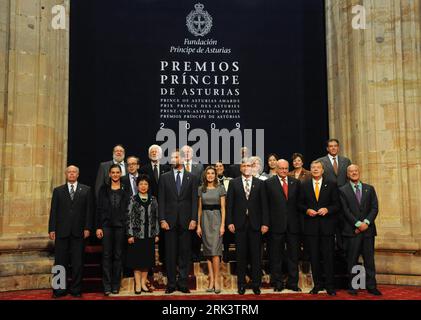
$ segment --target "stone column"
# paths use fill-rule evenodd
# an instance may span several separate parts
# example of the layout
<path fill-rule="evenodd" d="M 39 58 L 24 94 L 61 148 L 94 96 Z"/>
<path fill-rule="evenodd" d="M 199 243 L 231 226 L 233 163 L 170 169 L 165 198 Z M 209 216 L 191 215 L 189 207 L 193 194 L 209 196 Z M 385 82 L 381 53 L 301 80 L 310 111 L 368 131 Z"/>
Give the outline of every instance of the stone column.
<path fill-rule="evenodd" d="M 69 39 L 69 0 L 0 0 L 0 136 L 1 142 L 0 165 L 0 291 L 4 290 L 43 287 L 47 286 L 52 263 L 48 248 L 52 246 L 47 237 L 49 212 L 52 188 L 64 182 L 64 169 L 66 165 L 67 147 Z M 56 30 L 52 28 L 52 7 L 59 4 L 66 8 L 66 29 Z"/>
<path fill-rule="evenodd" d="M 421 284 L 421 130 L 421 13 L 420 2 L 415 0 L 326 0 L 326 15 L 330 136 L 338 138 L 342 143 L 342 153 L 348 156 L 362 168 L 362 180 L 374 185 L 378 193 L 380 209 L 377 221 L 378 231 L 376 254 L 378 281 L 385 283 L 408 284 Z M 366 11 L 366 30 L 356 30 L 352 28 L 352 8 L 356 5 L 363 5 Z"/>

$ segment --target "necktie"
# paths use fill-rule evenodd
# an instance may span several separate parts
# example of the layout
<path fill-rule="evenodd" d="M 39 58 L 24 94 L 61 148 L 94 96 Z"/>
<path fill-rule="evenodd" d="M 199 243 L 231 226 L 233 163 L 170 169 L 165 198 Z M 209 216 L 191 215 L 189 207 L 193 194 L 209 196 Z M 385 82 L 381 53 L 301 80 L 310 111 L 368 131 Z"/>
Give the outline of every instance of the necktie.
<path fill-rule="evenodd" d="M 136 184 L 136 177 L 134 176 L 132 176 L 132 183 L 133 195 L 135 195 L 139 192 L 138 191 Z"/>
<path fill-rule="evenodd" d="M 75 193 L 74 186 L 72 183 L 70 186 L 70 197 L 72 201 L 73 201 Z"/>
<path fill-rule="evenodd" d="M 361 198 L 362 196 L 361 191 L 359 187 L 359 185 L 355 185 L 355 193 L 358 203 L 361 204 Z"/>
<path fill-rule="evenodd" d="M 250 191 L 249 179 L 246 179 L 246 183 L 245 187 L 246 197 L 247 201 L 249 199 Z"/>
<path fill-rule="evenodd" d="M 315 184 L 315 193 L 316 199 L 318 202 L 319 198 L 319 195 L 320 191 L 319 186 L 319 182 L 316 181 Z"/>
<path fill-rule="evenodd" d="M 153 171 L 154 177 L 157 183 L 158 183 L 158 178 L 159 180 L 158 175 L 158 173 L 157 164 L 155 164 L 154 167 Z"/>
<path fill-rule="evenodd" d="M 286 198 L 288 201 L 288 185 L 285 178 L 282 178 L 282 187 Z"/>
<path fill-rule="evenodd" d="M 180 194 L 181 186 L 181 180 L 180 173 L 182 172 L 178 171 L 177 170 L 176 182 L 176 186 L 178 195 Z"/>
<path fill-rule="evenodd" d="M 189 173 L 190 171 L 190 164 L 191 163 L 187 162 L 185 168 L 186 166 L 186 169 Z"/>
<path fill-rule="evenodd" d="M 336 176 L 338 173 L 338 164 L 336 158 L 337 157 L 333 157 L 333 168 Z"/>

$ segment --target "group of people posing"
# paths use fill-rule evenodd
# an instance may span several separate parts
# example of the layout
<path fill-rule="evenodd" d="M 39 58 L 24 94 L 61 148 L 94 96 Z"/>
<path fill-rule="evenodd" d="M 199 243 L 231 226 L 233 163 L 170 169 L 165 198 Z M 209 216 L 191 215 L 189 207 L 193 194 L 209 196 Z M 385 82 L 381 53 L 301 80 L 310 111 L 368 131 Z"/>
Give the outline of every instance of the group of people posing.
<path fill-rule="evenodd" d="M 371 294 L 380 295 L 375 279 L 374 242 L 376 234 L 375 220 L 378 212 L 378 203 L 374 187 L 360 181 L 360 169 L 347 158 L 339 156 L 339 140 L 331 139 L 327 141 L 327 155 L 310 163 L 310 172 L 303 168 L 304 160 L 300 153 L 292 154 L 292 171 L 288 162 L 271 153 L 267 159 L 267 172 L 263 172 L 263 161 L 258 157 L 249 156 L 247 148 L 242 148 L 242 162 L 225 168 L 222 162 L 205 167 L 193 161 L 193 148 L 185 146 L 172 152 L 170 165 L 159 163 L 163 153 L 159 145 L 149 147 L 149 162 L 141 166 L 136 156 L 125 157 L 125 149 L 120 145 L 113 147 L 113 160 L 100 163 L 94 193 L 88 186 L 78 183 L 79 169 L 73 165 L 66 168 L 66 184 L 55 188 L 53 192 L 49 224 L 49 238 L 55 241 L 55 264 L 67 267 L 71 261 L 72 281 L 69 289 L 53 289 L 53 297 L 60 297 L 70 293 L 74 296 L 80 297 L 83 269 L 84 241 L 95 229 L 95 236 L 102 241 L 103 290 L 106 296 L 119 293 L 123 264 L 134 271 L 134 293 L 152 292 L 147 273 L 155 264 L 155 246 L 158 242 L 160 260 L 165 264 L 167 279 L 166 295 L 178 291 L 189 294 L 188 277 L 192 262 L 203 254 L 208 261 L 209 283 L 207 292 L 221 293 L 221 287 L 220 260 L 227 252 L 230 237 L 234 239 L 237 266 L 236 270 L 238 293 L 243 296 L 249 286 L 246 282 L 247 266 L 251 266 L 250 286 L 254 294 L 259 295 L 261 286 L 262 238 L 266 237 L 270 263 L 271 283 L 277 293 L 287 289 L 300 292 L 298 271 L 299 253 L 303 244 L 309 254 L 314 287 L 309 293 L 316 294 L 323 290 L 332 296 L 336 295 L 334 280 L 334 259 L 335 247 L 345 253 L 349 277 L 348 294 L 358 295 L 358 288 L 352 286 L 352 268 L 358 264 L 359 256 L 363 256 L 366 279 L 365 287 Z M 284 283 L 283 268 L 289 270 Z"/>

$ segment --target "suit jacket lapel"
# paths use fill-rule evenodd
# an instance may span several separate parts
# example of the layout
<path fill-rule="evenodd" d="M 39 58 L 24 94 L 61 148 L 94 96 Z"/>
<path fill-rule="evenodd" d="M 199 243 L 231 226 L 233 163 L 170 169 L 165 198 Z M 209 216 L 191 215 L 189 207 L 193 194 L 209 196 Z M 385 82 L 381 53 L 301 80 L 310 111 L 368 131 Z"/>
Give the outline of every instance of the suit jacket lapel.
<path fill-rule="evenodd" d="M 276 178 L 277 182 L 276 183 L 276 187 L 280 194 L 286 199 L 283 189 L 281 182 L 279 179 L 278 175 Z M 289 187 L 288 189 L 288 197 L 289 195 Z M 288 181 L 290 181 L 289 178 Z"/>
<path fill-rule="evenodd" d="M 326 155 L 327 165 L 332 171 L 333 173 L 334 171 L 333 166 L 331 161 L 328 155 L 327 157 Z M 339 167 L 339 161 L 338 163 L 338 169 Z"/>
<path fill-rule="evenodd" d="M 242 191 L 241 194 L 242 194 L 245 201 L 247 201 L 246 193 L 245 190 L 243 182 L 242 176 L 240 176 L 239 183 L 239 187 L 240 187 Z"/>
<path fill-rule="evenodd" d="M 360 207 L 362 207 L 365 202 L 367 198 L 368 193 L 368 189 L 366 185 L 364 184 L 362 184 L 362 191 L 361 202 Z"/>
<path fill-rule="evenodd" d="M 190 180 L 190 176 L 188 175 L 186 170 L 185 170 L 183 174 L 182 183 L 180 192 L 180 196 L 182 195 L 184 190 L 185 190 L 185 186 L 188 182 Z"/>
<path fill-rule="evenodd" d="M 174 175 L 174 172 L 171 168 L 171 174 L 172 174 L 169 180 L 170 180 L 171 187 L 173 188 L 175 194 L 178 195 L 176 184 L 176 175 Z"/>
<path fill-rule="evenodd" d="M 356 195 L 353 189 L 353 187 L 349 182 L 346 189 L 347 195 L 348 193 L 348 198 L 353 202 L 357 209 L 360 206 L 357 199 Z"/>
<path fill-rule="evenodd" d="M 78 182 L 77 188 L 76 188 L 73 200 L 73 202 L 77 201 L 79 197 L 82 190 L 82 189 L 79 183 Z M 70 198 L 70 193 L 69 196 Z"/>
<path fill-rule="evenodd" d="M 65 198 L 66 200 L 67 198 L 67 200 L 70 204 L 72 200 L 71 199 L 70 194 L 67 183 L 64 185 L 63 186 L 62 191 Z"/>
<path fill-rule="evenodd" d="M 295 188 L 295 182 L 290 179 L 288 179 L 288 199 L 289 199 L 292 192 L 291 190 L 294 188 Z"/>

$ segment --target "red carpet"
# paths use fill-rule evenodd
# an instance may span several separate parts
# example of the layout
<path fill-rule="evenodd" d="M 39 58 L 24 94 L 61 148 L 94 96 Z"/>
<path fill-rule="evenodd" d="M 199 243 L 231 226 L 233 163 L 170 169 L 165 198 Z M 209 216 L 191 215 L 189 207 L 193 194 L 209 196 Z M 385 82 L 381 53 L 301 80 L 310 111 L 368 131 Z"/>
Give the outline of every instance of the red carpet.
<path fill-rule="evenodd" d="M 421 300 L 421 287 L 399 286 L 394 286 L 384 285 L 379 287 L 384 296 L 377 297 L 369 294 L 364 291 L 360 291 L 356 297 L 350 295 L 344 290 L 338 291 L 336 297 L 331 297 L 324 293 L 316 295 L 312 295 L 304 293 L 294 294 L 288 293 L 274 294 L 272 290 L 264 290 L 260 296 L 251 295 L 251 290 L 248 290 L 246 295 L 242 296 L 235 294 L 223 294 L 217 295 L 213 294 L 209 295 L 199 294 L 195 294 L 183 295 L 179 294 L 173 295 L 165 295 L 162 290 L 162 294 L 131 296 L 121 296 L 105 297 L 100 293 L 87 293 L 80 299 L 67 296 L 58 300 L 256 300 L 334 300 Z M 51 290 L 30 290 L 26 291 L 22 291 L 6 292 L 0 293 L 0 300 L 52 300 L 52 295 Z"/>

